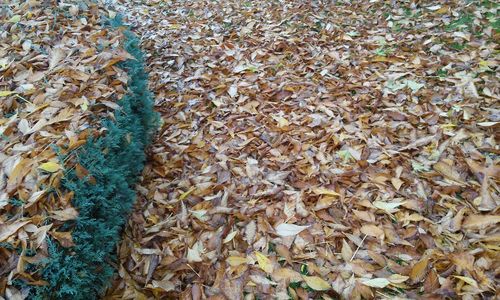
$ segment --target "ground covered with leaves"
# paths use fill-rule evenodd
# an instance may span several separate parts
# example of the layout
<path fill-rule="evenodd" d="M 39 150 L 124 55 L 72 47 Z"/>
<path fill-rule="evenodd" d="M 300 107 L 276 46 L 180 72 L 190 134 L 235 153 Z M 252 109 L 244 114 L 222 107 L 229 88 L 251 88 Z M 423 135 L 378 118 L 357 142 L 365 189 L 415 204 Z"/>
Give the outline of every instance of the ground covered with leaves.
<path fill-rule="evenodd" d="M 499 148 L 497 143 L 499 122 L 498 43 L 499 34 L 498 5 L 486 1 L 295 1 L 129 1 L 120 8 L 141 38 L 158 110 L 162 115 L 162 125 L 138 190 L 140 198 L 119 246 L 119 278 L 108 292 L 108 297 L 133 299 L 162 298 L 203 299 L 310 299 L 411 298 L 442 299 L 446 298 L 487 299 L 497 296 L 499 268 Z"/>
<path fill-rule="evenodd" d="M 245 1 L 234 0 L 160 1 L 89 1 L 67 2 L 11 1 L 0 8 L 0 298 L 95 299 L 116 268 L 105 299 L 383 299 L 388 298 L 463 299 L 492 299 L 498 296 L 500 265 L 499 160 L 498 131 L 500 119 L 498 70 L 499 6 L 492 1 Z M 144 158 L 142 149 L 153 125 L 143 71 L 127 74 L 126 60 L 139 70 L 140 61 L 128 53 L 123 30 L 112 30 L 103 20 L 116 17 L 115 11 L 122 13 L 140 38 L 161 124 L 137 189 L 138 200 L 117 248 L 118 260 L 111 254 L 133 198 L 132 188 Z M 127 98 L 128 89 L 136 96 Z"/>

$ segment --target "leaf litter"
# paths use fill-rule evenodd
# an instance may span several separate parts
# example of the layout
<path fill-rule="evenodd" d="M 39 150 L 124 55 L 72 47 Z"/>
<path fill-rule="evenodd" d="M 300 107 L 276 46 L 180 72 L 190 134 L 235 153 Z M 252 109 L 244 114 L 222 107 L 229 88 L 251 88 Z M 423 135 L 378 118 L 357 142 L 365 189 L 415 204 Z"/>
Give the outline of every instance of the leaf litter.
<path fill-rule="evenodd" d="M 497 5 L 491 2 L 439 1 L 410 2 L 390 1 L 198 1 L 194 2 L 130 1 L 120 8 L 143 39 L 157 110 L 162 113 L 163 124 L 139 188 L 140 198 L 120 244 L 120 277 L 108 292 L 108 297 L 139 298 L 172 297 L 184 299 L 337 299 L 383 298 L 396 297 L 439 299 L 461 297 L 469 299 L 494 297 L 497 291 L 499 175 L 497 142 L 499 85 L 496 53 L 498 34 Z M 149 274 L 164 285 L 154 285 L 144 279 Z M 193 261 L 192 249 L 198 250 Z"/>
<path fill-rule="evenodd" d="M 493 2 L 439 1 L 408 2 L 390 1 L 201 1 L 192 2 L 128 1 L 116 5 L 142 37 L 157 108 L 162 115 L 162 125 L 140 184 L 138 201 L 119 246 L 118 275 L 106 297 L 128 299 L 180 298 L 185 299 L 227 299 L 390 298 L 493 298 L 497 294 L 499 173 L 497 136 L 499 116 L 497 5 Z M 108 115 L 125 91 L 126 75 L 114 64 L 129 57 L 119 49 L 120 35 L 110 35 L 97 21 L 98 14 L 115 14 L 94 3 L 46 5 L 36 1 L 10 1 L 3 16 L 0 51 L 0 134 L 0 222 L 0 294 L 19 295 L 8 278 L 21 275 L 27 248 L 38 250 L 36 260 L 45 258 L 47 233 L 66 246 L 72 246 L 71 233 L 58 231 L 62 221 L 74 219 L 79 214 L 70 204 L 71 194 L 57 193 L 62 169 L 76 167 L 58 162 L 52 144 L 70 150 L 80 146 L 90 134 L 99 134 L 96 117 Z M 58 34 L 50 29 L 57 23 L 66 29 Z"/>

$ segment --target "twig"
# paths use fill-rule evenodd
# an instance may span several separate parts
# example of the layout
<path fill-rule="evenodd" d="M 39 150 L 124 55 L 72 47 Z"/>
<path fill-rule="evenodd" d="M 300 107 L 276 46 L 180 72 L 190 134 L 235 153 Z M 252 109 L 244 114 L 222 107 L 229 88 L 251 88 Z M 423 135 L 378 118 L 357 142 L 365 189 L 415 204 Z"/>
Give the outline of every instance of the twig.
<path fill-rule="evenodd" d="M 355 251 L 353 255 L 350 260 L 351 263 L 352 261 L 356 255 L 363 244 L 364 240 L 366 239 L 367 235 L 365 234 L 361 242 Z"/>
<path fill-rule="evenodd" d="M 188 267 L 200 278 L 202 277 L 194 270 L 192 266 L 189 265 L 191 264 L 187 264 Z"/>

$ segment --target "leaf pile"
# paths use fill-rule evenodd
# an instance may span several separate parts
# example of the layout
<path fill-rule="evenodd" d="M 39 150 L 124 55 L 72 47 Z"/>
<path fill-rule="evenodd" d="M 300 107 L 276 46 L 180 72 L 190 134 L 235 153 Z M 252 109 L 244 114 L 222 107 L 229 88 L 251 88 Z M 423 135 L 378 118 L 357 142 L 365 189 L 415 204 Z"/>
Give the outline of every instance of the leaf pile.
<path fill-rule="evenodd" d="M 76 162 L 73 152 L 82 147 L 90 137 L 96 138 L 108 132 L 101 122 L 104 117 L 113 117 L 115 109 L 119 107 L 116 103 L 126 92 L 127 74 L 115 65 L 120 62 L 132 58 L 120 44 L 124 38 L 121 33 L 109 32 L 98 17 L 109 13 L 89 1 L 81 1 L 77 4 L 53 3 L 41 1 L 10 1 L 2 6 L 0 56 L 0 135 L 0 275 L 0 294 L 12 299 L 21 297 L 19 290 L 11 285 L 21 282 L 42 287 L 48 283 L 39 278 L 40 271 L 35 272 L 31 266 L 47 262 L 46 258 L 50 258 L 48 240 L 56 241 L 63 248 L 75 246 L 70 223 L 79 218 L 79 212 L 71 205 L 75 193 L 62 187 L 64 171 L 71 170 L 80 179 L 94 180 L 87 169 Z"/>
<path fill-rule="evenodd" d="M 498 40 L 498 5 L 485 1 L 202 1 L 129 1 L 121 8 L 142 38 L 142 47 L 147 53 L 151 83 L 163 124 L 139 188 L 141 197 L 120 245 L 120 278 L 109 292 L 110 298 L 141 299 L 163 297 L 187 299 L 336 299 L 385 298 L 394 296 L 429 299 L 494 297 L 498 284 L 499 163 L 498 130 L 499 125 Z"/>

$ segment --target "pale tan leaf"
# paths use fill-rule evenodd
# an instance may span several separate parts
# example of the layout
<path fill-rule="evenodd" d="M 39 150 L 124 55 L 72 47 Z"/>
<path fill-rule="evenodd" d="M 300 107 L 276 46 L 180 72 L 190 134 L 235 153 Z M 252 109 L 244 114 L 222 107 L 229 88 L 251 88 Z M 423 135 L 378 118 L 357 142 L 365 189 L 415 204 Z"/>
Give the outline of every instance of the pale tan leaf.
<path fill-rule="evenodd" d="M 0 242 L 4 241 L 12 235 L 16 233 L 19 229 L 30 222 L 31 221 L 17 221 L 11 224 L 0 224 Z"/>
<path fill-rule="evenodd" d="M 302 275 L 302 277 L 308 286 L 312 289 L 318 291 L 325 291 L 331 289 L 331 285 L 328 282 L 321 278 L 317 276 L 310 276 Z"/>
<path fill-rule="evenodd" d="M 343 246 L 342 244 L 341 255 L 342 257 L 345 262 L 349 262 L 353 256 L 353 252 L 351 248 L 344 238 L 342 241 Z"/>
<path fill-rule="evenodd" d="M 332 190 L 324 188 L 315 188 L 312 190 L 314 194 L 321 195 L 336 196 L 340 196 L 340 194 Z"/>
<path fill-rule="evenodd" d="M 384 278 L 375 278 L 373 279 L 365 280 L 361 280 L 361 283 L 367 286 L 377 288 L 384 288 L 390 284 L 391 283 L 388 279 Z"/>
<path fill-rule="evenodd" d="M 367 236 L 371 236 L 375 237 L 379 239 L 383 239 L 384 237 L 384 231 L 377 226 L 372 224 L 366 224 L 368 225 L 363 225 L 361 228 L 361 232 L 367 235 Z"/>
<path fill-rule="evenodd" d="M 61 221 L 65 221 L 72 220 L 76 219 L 78 216 L 79 215 L 77 210 L 72 207 L 68 207 L 63 210 L 55 211 L 51 212 L 50 217 L 51 215 L 51 218 Z"/>
<path fill-rule="evenodd" d="M 247 263 L 247 259 L 244 257 L 235 256 L 231 256 L 227 258 L 226 261 L 229 265 L 234 267 L 242 264 L 246 264 Z"/>
<path fill-rule="evenodd" d="M 469 215 L 465 220 L 462 226 L 466 229 L 482 229 L 500 222 L 500 215 Z"/>
<path fill-rule="evenodd" d="M 227 243 L 233 240 L 234 238 L 238 233 L 238 231 L 233 231 L 230 233 L 224 238 L 223 243 Z"/>
<path fill-rule="evenodd" d="M 459 279 L 470 285 L 475 288 L 479 288 L 477 281 L 472 278 L 465 276 L 452 276 Z"/>
<path fill-rule="evenodd" d="M 272 273 L 272 278 L 276 280 L 277 281 L 281 281 L 283 280 L 287 282 L 298 282 L 303 281 L 303 279 L 300 273 L 291 269 L 285 268 L 279 268 Z"/>
<path fill-rule="evenodd" d="M 301 226 L 293 224 L 289 224 L 281 223 L 283 224 L 279 224 L 276 228 L 276 231 L 278 235 L 283 237 L 294 236 L 305 230 L 311 226 Z"/>
<path fill-rule="evenodd" d="M 398 274 L 393 274 L 387 278 L 391 283 L 399 284 L 404 282 L 409 279 L 409 276 L 405 276 Z"/>

